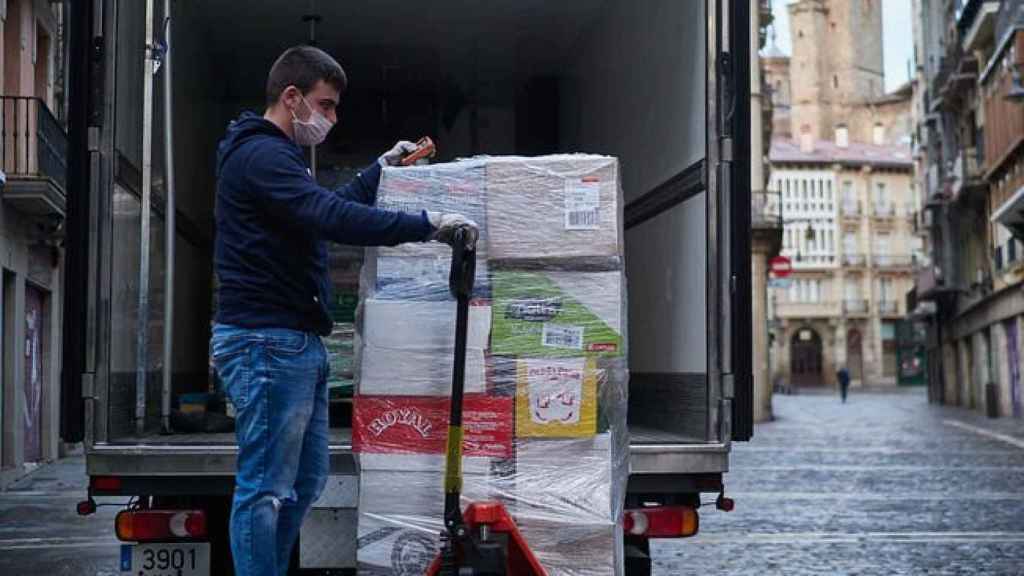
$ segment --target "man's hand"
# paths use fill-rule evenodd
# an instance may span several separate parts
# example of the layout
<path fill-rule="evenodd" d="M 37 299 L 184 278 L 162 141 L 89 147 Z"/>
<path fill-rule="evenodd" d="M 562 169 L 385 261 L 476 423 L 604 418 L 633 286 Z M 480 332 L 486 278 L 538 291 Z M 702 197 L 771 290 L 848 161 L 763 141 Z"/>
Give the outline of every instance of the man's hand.
<path fill-rule="evenodd" d="M 455 231 L 460 228 L 466 228 L 469 232 L 469 237 L 468 248 L 473 249 L 478 238 L 479 233 L 477 224 L 464 216 L 459 214 L 445 214 L 438 212 L 428 211 L 427 214 L 429 222 L 436 229 L 429 239 L 451 245 L 454 239 Z"/>
<path fill-rule="evenodd" d="M 398 142 L 388 151 L 383 154 L 378 160 L 382 167 L 393 166 L 399 166 L 403 157 L 417 150 L 417 145 L 412 142 L 403 140 Z"/>

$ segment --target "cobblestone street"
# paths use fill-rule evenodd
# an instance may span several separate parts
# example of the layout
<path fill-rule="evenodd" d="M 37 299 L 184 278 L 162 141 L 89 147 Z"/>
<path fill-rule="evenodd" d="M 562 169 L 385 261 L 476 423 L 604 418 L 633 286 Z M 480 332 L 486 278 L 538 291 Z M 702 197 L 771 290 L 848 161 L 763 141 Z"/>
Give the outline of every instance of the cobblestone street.
<path fill-rule="evenodd" d="M 654 546 L 657 575 L 711 574 L 1024 575 L 1024 421 L 1008 419 L 988 420 L 973 411 L 928 406 L 921 389 L 879 393 L 855 392 L 845 406 L 833 395 L 805 393 L 775 398 L 776 421 L 758 427 L 754 442 L 734 445 L 732 469 L 726 479 L 729 495 L 737 501 L 736 511 L 726 514 L 709 506 L 702 509 L 701 534 L 692 540 L 660 542 Z M 116 508 L 104 507 L 90 519 L 75 516 L 74 505 L 84 492 L 83 459 L 78 455 L 44 467 L 0 495 L 0 575 L 113 575 L 117 572 L 118 546 L 110 530 Z"/>
<path fill-rule="evenodd" d="M 731 472 L 726 476 L 727 494 L 736 500 L 736 510 L 728 514 L 716 511 L 713 506 L 702 508 L 701 532 L 694 540 L 662 542 L 655 546 L 656 574 L 860 574 L 1024 575 L 1024 421 L 1008 419 L 986 420 L 975 412 L 928 406 L 922 389 L 880 393 L 854 392 L 845 406 L 832 394 L 775 395 L 776 421 L 757 427 L 752 443 L 734 445 Z"/>

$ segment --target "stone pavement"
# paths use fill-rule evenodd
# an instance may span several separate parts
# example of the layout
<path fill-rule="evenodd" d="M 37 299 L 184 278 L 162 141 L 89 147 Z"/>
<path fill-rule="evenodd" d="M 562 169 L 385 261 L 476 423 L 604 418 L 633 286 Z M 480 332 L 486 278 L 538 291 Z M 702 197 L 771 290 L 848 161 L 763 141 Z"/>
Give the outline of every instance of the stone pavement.
<path fill-rule="evenodd" d="M 727 494 L 736 500 L 736 510 L 728 514 L 702 507 L 701 533 L 694 539 L 658 542 L 654 547 L 657 574 L 787 574 L 875 574 L 1024 575 L 1024 420 L 991 420 L 973 411 L 927 405 L 923 388 L 888 391 L 853 391 L 846 406 L 833 394 L 811 393 L 774 397 L 776 421 L 757 427 L 753 442 L 735 444 L 730 473 L 726 476 Z"/>
<path fill-rule="evenodd" d="M 843 406 L 834 394 L 810 393 L 775 397 L 776 421 L 757 427 L 754 442 L 734 444 L 732 471 L 726 477 L 728 495 L 736 499 L 736 510 L 729 514 L 702 507 L 701 533 L 693 539 L 661 541 L 654 544 L 655 574 L 916 575 L 1024 575 L 1024 420 L 990 420 L 975 412 L 927 405 L 923 389 L 890 391 L 853 391 L 849 403 Z M 0 576 L 117 575 L 118 546 L 112 528 L 117 506 L 101 507 L 96 515 L 82 519 L 75 514 L 74 504 L 85 496 L 84 463 L 80 454 L 41 467 L 0 494 Z M 118 498 L 101 502 L 124 504 Z"/>

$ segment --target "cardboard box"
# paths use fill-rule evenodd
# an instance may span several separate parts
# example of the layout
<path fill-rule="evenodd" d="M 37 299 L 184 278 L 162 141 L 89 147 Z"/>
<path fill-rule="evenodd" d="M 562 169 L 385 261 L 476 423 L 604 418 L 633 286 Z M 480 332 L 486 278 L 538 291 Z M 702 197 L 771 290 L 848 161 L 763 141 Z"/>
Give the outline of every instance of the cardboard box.
<path fill-rule="evenodd" d="M 390 349 L 367 345 L 362 348 L 359 394 L 371 395 L 446 396 L 450 395 L 454 360 L 454 348 L 430 350 Z M 466 354 L 464 389 L 466 393 L 483 393 L 487 391 L 487 372 L 484 351 L 477 348 L 469 348 Z"/>
<path fill-rule="evenodd" d="M 487 159 L 486 181 L 487 197 L 488 255 L 495 260 L 618 258 L 622 253 L 620 191 L 618 161 L 613 157 L 576 154 L 535 157 L 500 157 Z"/>
<path fill-rule="evenodd" d="M 372 396 L 359 394 L 355 397 L 353 417 L 353 450 L 359 453 L 398 454 L 445 454 L 446 447 L 450 399 L 444 396 L 430 397 L 408 396 Z M 464 397 L 463 414 L 463 449 L 466 456 L 506 458 L 512 455 L 513 419 L 513 404 L 511 398 L 490 396 L 479 394 L 468 394 Z"/>
<path fill-rule="evenodd" d="M 454 300 L 449 290 L 449 279 L 451 263 L 450 254 L 431 257 L 377 256 L 374 262 L 373 279 L 373 298 L 387 300 L 445 301 Z M 479 299 L 489 299 L 491 295 L 490 287 L 489 270 L 486 259 L 477 258 L 473 296 Z"/>
<path fill-rule="evenodd" d="M 625 302 L 622 295 L 623 275 L 619 272 L 528 272 L 494 271 L 493 276 L 493 313 L 491 352 L 496 355 L 524 357 L 577 357 L 583 354 L 607 357 L 621 356 L 624 352 L 622 334 Z"/>
<path fill-rule="evenodd" d="M 517 361 L 516 422 L 516 437 L 523 438 L 587 437 L 597 433 L 597 375 L 593 359 L 581 358 L 562 359 L 524 359 Z"/>
<path fill-rule="evenodd" d="M 443 528 L 443 472 L 418 470 L 413 462 L 413 469 L 380 471 L 363 466 L 360 481 L 357 560 L 360 573 L 399 575 L 424 574 L 439 550 L 439 535 Z M 575 519 L 554 519 L 515 512 L 516 504 L 508 499 L 507 477 L 483 472 L 469 472 L 464 475 L 462 508 L 474 501 L 495 500 L 503 501 L 514 517 L 520 531 L 549 575 L 610 575 L 623 574 L 617 567 L 619 560 L 621 527 L 618 523 L 602 522 L 587 524 Z"/>
<path fill-rule="evenodd" d="M 486 217 L 485 161 L 479 158 L 461 161 L 422 166 L 400 167 L 388 167 L 383 170 L 377 197 L 377 206 L 386 209 L 418 214 L 424 210 L 460 214 L 476 222 L 480 229 L 480 241 L 478 247 L 478 259 L 483 260 L 487 258 L 488 232 Z M 450 247 L 435 242 L 402 244 L 394 247 L 383 247 L 378 250 L 379 256 L 450 257 Z"/>
<path fill-rule="evenodd" d="M 515 472 L 508 499 L 512 503 L 514 515 L 556 523 L 571 522 L 583 524 L 617 523 L 623 505 L 625 473 L 628 469 L 628 440 L 618 446 L 615 435 L 604 433 L 590 438 L 570 439 L 517 439 L 515 444 Z"/>
<path fill-rule="evenodd" d="M 393 301 L 369 299 L 364 302 L 361 338 L 365 345 L 397 350 L 431 350 L 444 349 L 454 346 L 455 336 L 456 302 Z M 483 350 L 488 347 L 491 323 L 491 307 L 485 304 L 475 303 L 470 308 L 467 348 Z"/>

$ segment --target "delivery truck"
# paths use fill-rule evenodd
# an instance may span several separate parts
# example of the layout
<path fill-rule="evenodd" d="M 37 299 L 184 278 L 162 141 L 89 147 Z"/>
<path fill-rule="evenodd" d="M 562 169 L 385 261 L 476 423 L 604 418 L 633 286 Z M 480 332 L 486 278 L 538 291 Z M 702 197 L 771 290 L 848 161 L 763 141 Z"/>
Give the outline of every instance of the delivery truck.
<path fill-rule="evenodd" d="M 628 574 L 650 574 L 649 539 L 693 536 L 699 515 L 732 509 L 727 493 L 730 445 L 752 437 L 750 242 L 750 2 L 746 0 L 498 0 L 374 1 L 86 0 L 72 3 L 69 24 L 70 140 L 62 381 L 63 439 L 84 442 L 90 494 L 78 512 L 95 511 L 95 496 L 122 496 L 127 504 L 114 529 L 124 541 L 121 566 L 135 574 L 230 574 L 228 526 L 237 445 L 217 400 L 208 349 L 216 281 L 212 266 L 216 146 L 229 122 L 245 109 L 263 111 L 265 74 L 286 47 L 312 42 L 337 57 L 350 82 L 339 109 L 339 124 L 309 157 L 311 170 L 324 185 L 343 180 L 398 140 L 430 135 L 439 145 L 435 163 L 470 157 L 584 152 L 617 158 L 621 186 L 627 309 L 629 470 L 619 554 Z M 303 527 L 292 561 L 293 573 L 355 573 L 359 568 L 358 507 L 360 455 L 352 450 L 352 411 L 342 385 L 331 399 L 331 478 Z M 361 251 L 341 248 L 331 260 L 339 326 L 349 319 Z M 395 544 L 396 574 L 414 574 L 431 545 Z"/>

